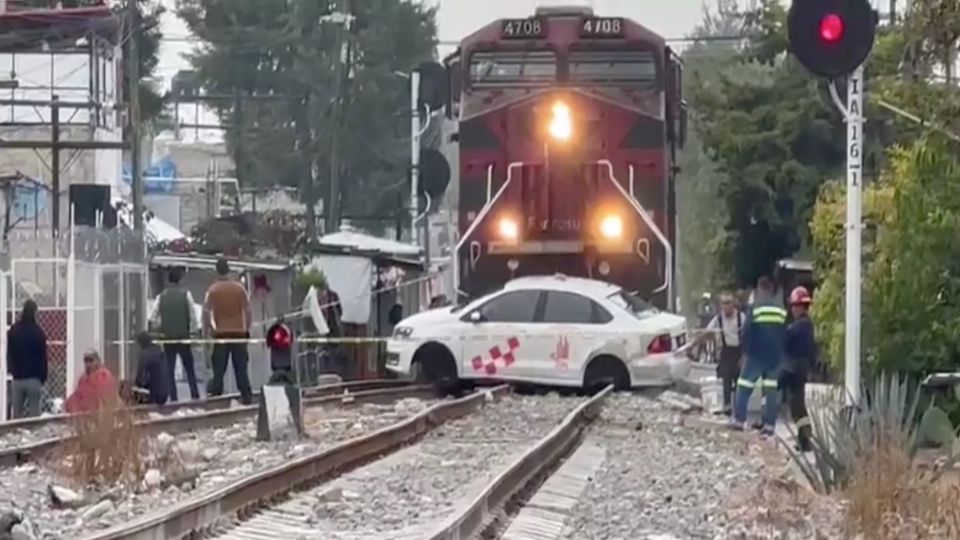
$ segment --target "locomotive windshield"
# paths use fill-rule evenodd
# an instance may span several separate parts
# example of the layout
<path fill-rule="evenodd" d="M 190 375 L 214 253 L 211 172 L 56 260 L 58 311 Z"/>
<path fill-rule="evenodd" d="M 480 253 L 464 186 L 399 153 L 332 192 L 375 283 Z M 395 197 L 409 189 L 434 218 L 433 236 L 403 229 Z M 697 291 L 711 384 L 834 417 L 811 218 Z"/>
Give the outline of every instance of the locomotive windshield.
<path fill-rule="evenodd" d="M 571 51 L 568 58 L 569 68 L 569 78 L 571 82 L 595 84 L 628 84 L 632 87 L 640 89 L 655 89 L 657 85 L 657 63 L 654 54 L 649 51 L 610 51 L 593 50 L 589 51 Z"/>
<path fill-rule="evenodd" d="M 556 55 L 551 51 L 512 51 L 476 52 L 471 56 L 470 65 L 470 80 L 474 87 L 505 86 L 546 86 L 551 84 L 556 80 L 557 68 Z"/>

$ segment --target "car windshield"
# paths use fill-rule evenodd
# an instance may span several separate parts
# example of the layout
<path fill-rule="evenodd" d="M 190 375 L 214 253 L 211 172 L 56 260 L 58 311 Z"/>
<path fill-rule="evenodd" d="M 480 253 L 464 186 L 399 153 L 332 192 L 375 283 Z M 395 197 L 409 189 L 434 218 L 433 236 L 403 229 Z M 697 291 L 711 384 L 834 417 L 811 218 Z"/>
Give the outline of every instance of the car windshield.
<path fill-rule="evenodd" d="M 613 303 L 628 311 L 637 317 L 644 318 L 657 313 L 657 308 L 637 295 L 622 290 L 612 294 L 608 297 Z"/>

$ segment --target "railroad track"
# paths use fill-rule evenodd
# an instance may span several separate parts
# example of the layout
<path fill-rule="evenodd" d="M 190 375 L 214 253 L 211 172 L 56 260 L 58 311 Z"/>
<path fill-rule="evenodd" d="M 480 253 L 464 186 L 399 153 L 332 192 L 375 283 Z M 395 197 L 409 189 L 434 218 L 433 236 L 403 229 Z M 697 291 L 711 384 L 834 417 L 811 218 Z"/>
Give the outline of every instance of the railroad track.
<path fill-rule="evenodd" d="M 599 415 L 604 401 L 613 391 L 613 386 L 608 386 L 566 416 L 560 424 L 526 451 L 509 466 L 493 478 L 473 500 L 444 521 L 426 540 L 460 540 L 472 538 L 498 538 L 506 528 L 505 540 L 538 540 L 550 538 L 552 524 L 549 519 L 539 519 L 542 512 L 534 510 L 533 517 L 522 514 L 523 499 L 533 489 L 540 485 L 582 441 L 584 429 Z M 582 489 L 582 483 L 559 477 L 550 477 L 547 482 L 556 478 L 553 497 L 575 502 L 576 488 Z M 523 522 L 512 523 L 511 514 L 518 515 Z"/>
<path fill-rule="evenodd" d="M 407 397 L 427 398 L 436 396 L 434 387 L 423 385 L 414 385 L 405 381 L 382 380 L 378 381 L 364 381 L 305 388 L 304 405 L 308 407 L 330 404 L 350 405 L 354 404 L 390 402 Z M 165 432 L 171 435 L 188 431 L 224 426 L 256 415 L 259 406 L 253 405 L 228 408 L 232 397 L 224 396 L 201 413 L 181 416 L 174 415 L 141 421 L 137 424 L 147 434 Z M 72 434 L 64 434 L 11 447 L 0 450 L 0 468 L 19 465 L 41 459 L 55 449 L 74 438 Z M 67 417 L 53 421 L 66 422 Z M 156 410 L 152 408 L 144 408 L 145 412 Z M 39 421 L 34 426 L 43 426 Z M 186 404 L 179 408 L 188 408 Z"/>
<path fill-rule="evenodd" d="M 220 532 L 225 523 L 236 519 L 245 520 L 294 492 L 301 492 L 334 477 L 357 468 L 418 440 L 433 428 L 450 420 L 465 416 L 482 407 L 489 401 L 496 401 L 509 393 L 509 385 L 502 385 L 454 400 L 438 403 L 418 414 L 372 433 L 351 439 L 324 450 L 312 453 L 271 469 L 246 477 L 207 494 L 186 500 L 164 511 L 138 518 L 111 529 L 86 535 L 86 540 L 141 540 L 203 538 Z M 281 531 L 276 538 L 290 538 Z"/>
<path fill-rule="evenodd" d="M 304 536 L 311 526 L 306 517 L 310 506 L 323 498 L 324 489 L 331 489 L 324 481 L 347 474 L 369 463 L 372 468 L 381 465 L 394 469 L 412 465 L 402 460 L 390 465 L 383 463 L 421 445 L 409 446 L 423 437 L 431 427 L 465 415 L 481 407 L 488 398 L 482 393 L 434 406 L 421 414 L 375 433 L 345 442 L 335 447 L 241 481 L 200 499 L 124 527 L 87 536 L 85 540 L 121 540 L 203 538 L 234 540 L 305 538 L 369 538 L 372 533 L 368 530 L 360 536 L 329 536 L 317 529 Z M 475 537 L 496 525 L 495 516 L 503 516 L 505 507 L 555 467 L 579 442 L 584 429 L 597 415 L 603 402 L 612 391 L 612 386 L 580 404 L 558 423 L 552 422 L 548 433 L 531 444 L 521 438 L 524 450 L 505 466 L 498 467 L 476 496 L 436 520 L 430 520 L 415 531 L 396 532 L 388 538 L 416 540 L 457 540 Z M 484 439 L 472 441 L 468 438 L 456 442 L 463 444 L 493 445 L 497 453 L 503 441 Z M 498 387 L 489 394 L 496 399 L 506 393 L 506 387 Z M 453 438 L 451 426 L 442 428 L 446 433 L 436 435 L 442 439 Z M 415 474 L 430 474 L 429 469 L 417 468 Z M 360 482 L 376 482 L 382 479 L 371 478 Z M 458 422 L 470 422 L 470 416 Z"/>
<path fill-rule="evenodd" d="M 170 403 L 163 406 L 147 405 L 134 406 L 129 409 L 135 412 L 147 414 L 156 413 L 163 415 L 172 415 L 182 410 L 216 410 L 229 408 L 234 401 L 239 401 L 239 394 L 229 394 L 201 400 L 185 401 Z M 304 391 L 307 396 L 312 397 L 342 393 L 345 389 L 351 392 L 409 386 L 411 382 L 400 380 L 383 380 L 357 381 L 342 383 L 305 387 Z M 57 424 L 65 424 L 81 415 L 75 414 L 60 414 L 54 415 L 0 422 L 0 437 L 17 432 L 34 430 Z M 259 392 L 255 392 L 253 397 L 257 400 Z"/>

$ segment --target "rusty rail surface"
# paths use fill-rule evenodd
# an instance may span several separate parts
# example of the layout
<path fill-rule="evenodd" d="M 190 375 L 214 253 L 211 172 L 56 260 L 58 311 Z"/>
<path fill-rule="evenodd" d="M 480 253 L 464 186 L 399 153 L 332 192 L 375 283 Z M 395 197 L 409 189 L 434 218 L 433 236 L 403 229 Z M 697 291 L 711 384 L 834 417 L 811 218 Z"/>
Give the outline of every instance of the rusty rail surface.
<path fill-rule="evenodd" d="M 247 477 L 213 492 L 180 503 L 169 510 L 137 518 L 126 524 L 85 536 L 85 540 L 176 540 L 199 537 L 215 528 L 221 520 L 237 515 L 243 518 L 249 516 L 299 488 L 348 472 L 418 440 L 433 428 L 447 421 L 464 416 L 480 408 L 490 396 L 496 399 L 509 392 L 509 385 L 502 385 L 455 400 L 437 404 L 414 416 L 372 433 L 343 442 L 329 449 L 299 458 L 287 464 Z"/>
<path fill-rule="evenodd" d="M 239 394 L 229 394 L 200 400 L 171 403 L 162 406 L 148 405 L 133 406 L 129 409 L 137 413 L 149 413 L 154 412 L 164 415 L 175 414 L 178 410 L 192 409 L 215 410 L 229 408 L 232 402 L 240 399 Z M 359 391 L 405 386 L 411 385 L 409 381 L 390 379 L 356 381 L 316 386 L 304 387 L 304 391 L 307 396 L 316 396 L 340 393 L 344 390 Z M 80 416 L 79 414 L 60 414 L 47 416 L 0 422 L 0 437 L 19 430 L 31 430 L 51 424 L 65 423 Z M 254 392 L 254 400 L 258 398 L 258 392 Z"/>
<path fill-rule="evenodd" d="M 480 537 L 498 510 L 506 506 L 510 500 L 539 475 L 551 469 L 581 441 L 584 428 L 597 417 L 604 401 L 613 391 L 614 386 L 610 385 L 576 408 L 561 423 L 510 466 L 497 475 L 472 502 L 447 519 L 425 540 L 459 540 Z"/>
<path fill-rule="evenodd" d="M 389 383 L 386 388 L 357 391 L 346 394 L 341 392 L 360 386 L 330 385 L 315 388 L 324 390 L 308 392 L 303 404 L 307 407 L 329 404 L 337 404 L 343 406 L 350 406 L 354 404 L 390 402 L 407 397 L 430 398 L 437 396 L 435 388 L 428 385 L 394 384 L 394 381 L 384 381 Z M 138 426 L 148 434 L 163 432 L 175 434 L 193 430 L 221 427 L 257 414 L 258 404 L 225 409 L 214 410 L 187 416 L 172 416 L 138 422 Z M 63 436 L 45 439 L 6 449 L 0 451 L 0 468 L 19 465 L 42 458 L 61 445 L 72 440 L 74 435 Z M 368 387 L 375 381 L 366 381 Z"/>

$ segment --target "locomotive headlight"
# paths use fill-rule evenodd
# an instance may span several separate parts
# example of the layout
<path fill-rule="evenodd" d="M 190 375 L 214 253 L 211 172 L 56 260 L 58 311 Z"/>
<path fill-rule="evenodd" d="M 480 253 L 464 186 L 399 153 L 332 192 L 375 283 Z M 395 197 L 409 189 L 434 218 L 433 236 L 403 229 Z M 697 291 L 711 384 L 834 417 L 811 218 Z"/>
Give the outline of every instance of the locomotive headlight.
<path fill-rule="evenodd" d="M 550 135 L 555 139 L 563 141 L 567 140 L 572 136 L 573 124 L 571 111 L 568 105 L 561 101 L 557 101 L 552 108 L 552 114 L 548 129 Z"/>
<path fill-rule="evenodd" d="M 517 240 L 519 233 L 519 228 L 516 221 L 507 217 L 503 217 L 498 224 L 498 233 L 504 240 L 513 241 Z"/>
<path fill-rule="evenodd" d="M 620 239 L 623 234 L 623 219 L 618 215 L 612 214 L 604 217 L 601 221 L 599 227 L 600 233 L 604 238 L 613 240 Z"/>

